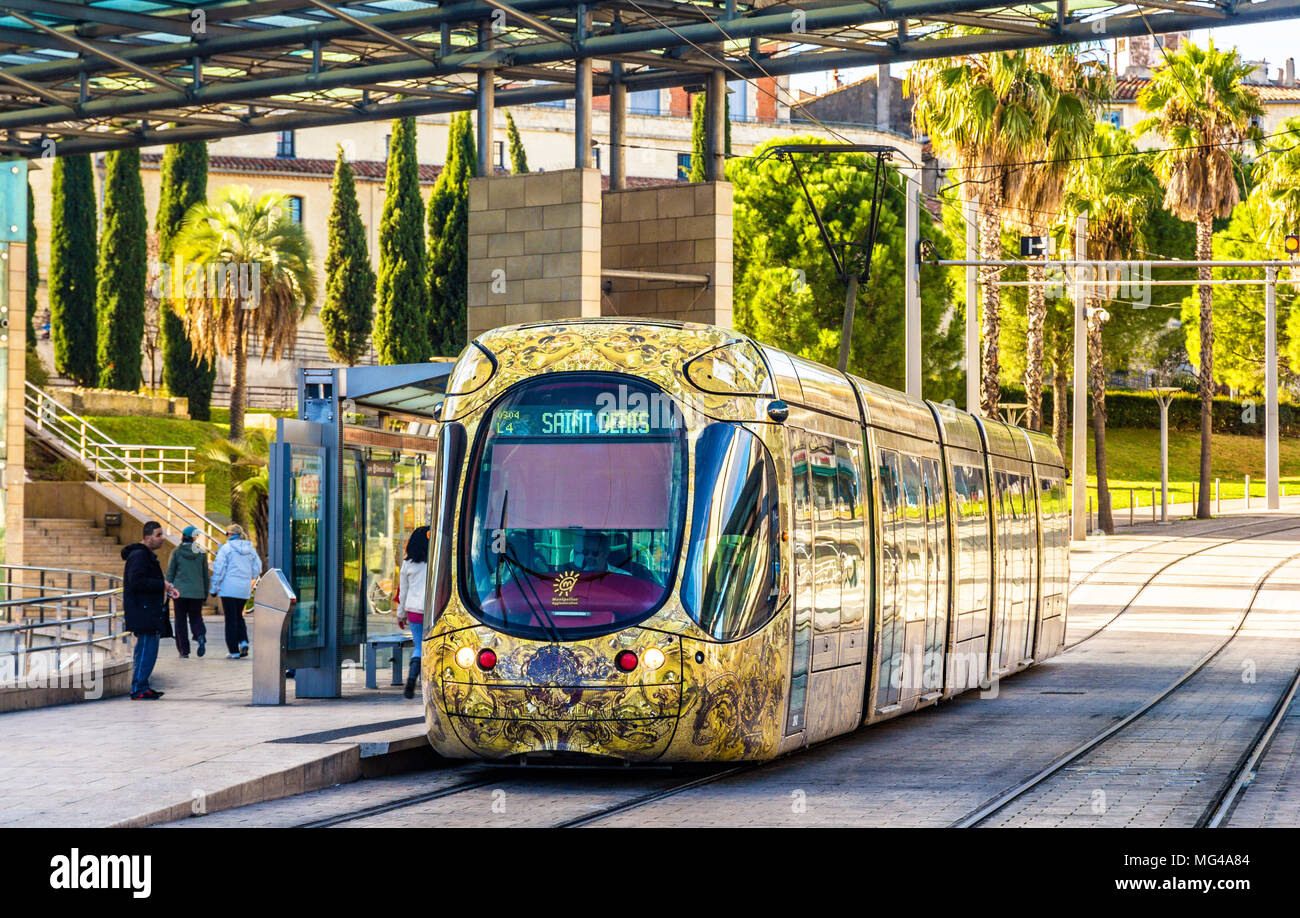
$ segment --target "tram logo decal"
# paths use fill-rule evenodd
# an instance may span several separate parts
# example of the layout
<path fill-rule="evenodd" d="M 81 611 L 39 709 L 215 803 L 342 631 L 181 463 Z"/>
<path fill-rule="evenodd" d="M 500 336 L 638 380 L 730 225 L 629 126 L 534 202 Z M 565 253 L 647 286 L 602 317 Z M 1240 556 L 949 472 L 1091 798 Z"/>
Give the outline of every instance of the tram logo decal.
<path fill-rule="evenodd" d="M 563 573 L 554 581 L 553 588 L 552 605 L 575 605 L 578 601 L 570 596 L 577 584 L 579 575 L 577 571 L 570 570 Z"/>

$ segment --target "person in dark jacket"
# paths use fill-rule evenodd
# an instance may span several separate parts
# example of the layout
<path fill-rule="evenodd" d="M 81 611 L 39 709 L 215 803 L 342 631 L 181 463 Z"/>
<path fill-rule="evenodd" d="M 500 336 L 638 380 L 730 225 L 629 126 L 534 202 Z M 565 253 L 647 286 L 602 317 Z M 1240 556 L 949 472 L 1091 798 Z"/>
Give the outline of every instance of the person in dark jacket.
<path fill-rule="evenodd" d="M 179 594 L 173 601 L 175 621 L 175 639 L 177 650 L 182 658 L 188 658 L 190 650 L 189 633 L 192 629 L 197 645 L 197 655 L 202 658 L 206 651 L 206 629 L 202 616 L 203 607 L 209 588 L 210 578 L 206 552 L 197 548 L 194 539 L 198 530 L 192 526 L 186 526 L 182 532 L 182 543 L 171 554 L 165 578 L 174 585 Z"/>
<path fill-rule="evenodd" d="M 165 579 L 155 551 L 164 542 L 164 533 L 161 525 L 154 520 L 144 524 L 142 541 L 125 546 L 120 553 L 124 560 L 123 597 L 125 628 L 135 634 L 131 696 L 132 700 L 154 700 L 164 694 L 149 687 L 149 679 L 156 661 L 160 636 L 170 628 L 165 599 L 179 595 L 174 586 Z"/>

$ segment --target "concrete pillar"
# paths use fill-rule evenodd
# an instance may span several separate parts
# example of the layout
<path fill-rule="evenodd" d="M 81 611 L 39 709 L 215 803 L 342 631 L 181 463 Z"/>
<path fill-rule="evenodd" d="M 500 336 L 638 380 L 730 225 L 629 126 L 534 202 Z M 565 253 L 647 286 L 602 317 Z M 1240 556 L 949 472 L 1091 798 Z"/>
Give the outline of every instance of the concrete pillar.
<path fill-rule="evenodd" d="M 721 68 L 710 71 L 706 91 L 705 119 L 706 123 L 706 156 L 705 173 L 707 181 L 723 181 L 725 177 L 726 84 L 725 73 Z"/>
<path fill-rule="evenodd" d="M 10 564 L 23 564 L 24 519 L 25 435 L 24 420 L 26 365 L 26 349 L 25 327 L 27 268 L 27 244 L 14 242 L 6 244 L 3 263 L 4 294 L 9 322 L 0 349 L 5 349 L 8 363 L 6 377 L 6 410 L 0 456 L 3 460 L 3 509 L 6 531 L 0 559 Z M 17 224 L 25 237 L 26 221 L 24 205 L 23 222 Z"/>
<path fill-rule="evenodd" d="M 905 231 L 905 375 L 906 394 L 917 399 L 922 398 L 922 349 L 921 316 L 918 253 L 919 231 L 919 191 L 921 180 L 920 170 L 903 172 L 906 182 Z"/>
<path fill-rule="evenodd" d="M 488 69 L 479 71 L 477 79 L 478 124 L 477 129 L 478 164 L 476 175 L 482 177 L 493 175 L 494 107 L 494 70 Z M 491 26 L 490 21 L 485 21 L 479 24 L 480 47 L 485 50 L 492 47 Z"/>
<path fill-rule="evenodd" d="M 965 268 L 966 304 L 965 352 L 966 356 L 966 410 L 973 414 L 980 414 L 980 374 L 981 370 L 980 341 L 978 268 L 969 265 Z M 966 235 L 966 261 L 973 261 L 979 258 L 978 208 L 973 195 L 965 201 Z"/>
<path fill-rule="evenodd" d="M 1266 267 L 1265 308 L 1266 358 L 1265 363 L 1266 401 L 1266 508 L 1272 510 L 1280 509 L 1279 476 L 1279 432 L 1278 381 L 1276 327 L 1276 291 L 1277 267 Z"/>
<path fill-rule="evenodd" d="M 892 86 L 892 80 L 890 74 L 890 65 L 886 64 L 877 65 L 876 127 L 881 130 L 889 130 L 891 118 Z"/>
<path fill-rule="evenodd" d="M 601 224 L 601 174 L 592 168 L 471 179 L 469 189 L 468 288 L 468 332 L 470 339 L 483 332 L 506 324 L 600 316 Z"/>
<path fill-rule="evenodd" d="M 610 136 L 609 186 L 611 190 L 621 190 L 626 188 L 626 153 L 625 148 L 626 136 L 627 98 L 626 88 L 622 81 L 623 73 L 622 62 L 612 62 L 609 102 Z"/>
<path fill-rule="evenodd" d="M 1076 280 L 1074 288 L 1074 383 L 1072 425 L 1072 540 L 1083 541 L 1086 537 L 1086 455 L 1087 391 L 1087 333 L 1085 269 L 1076 265 Z M 1079 216 L 1076 226 L 1075 263 L 1085 260 L 1087 249 L 1087 216 Z"/>
<path fill-rule="evenodd" d="M 592 164 L 592 60 L 588 58 L 577 62 L 575 73 L 575 167 L 581 169 L 590 168 Z"/>
<path fill-rule="evenodd" d="M 708 286 L 637 280 L 625 278 L 610 279 L 602 314 L 690 321 L 730 327 L 732 323 L 732 185 L 707 182 L 605 192 L 602 208 L 602 268 L 709 276 Z"/>

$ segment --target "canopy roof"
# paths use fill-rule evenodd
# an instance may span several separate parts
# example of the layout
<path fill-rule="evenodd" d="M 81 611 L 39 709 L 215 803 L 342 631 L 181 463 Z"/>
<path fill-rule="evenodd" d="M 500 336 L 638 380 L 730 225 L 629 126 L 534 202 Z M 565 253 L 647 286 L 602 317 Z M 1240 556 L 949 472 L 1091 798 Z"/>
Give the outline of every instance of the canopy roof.
<path fill-rule="evenodd" d="M 595 94 L 607 93 L 610 79 L 620 74 L 630 91 L 702 85 L 707 71 L 722 67 L 730 80 L 854 67 L 989 50 L 1067 43 L 1300 16 L 1300 0 L 1143 0 L 1141 5 L 1090 0 L 1008 5 L 980 0 L 839 0 L 688 2 L 684 0 L 599 0 L 583 5 L 545 0 L 367 0 L 5 0 L 0 5 L 0 154 L 38 157 L 468 109 L 475 107 L 477 73 L 492 70 L 498 107 L 573 97 L 576 59 L 595 59 Z"/>

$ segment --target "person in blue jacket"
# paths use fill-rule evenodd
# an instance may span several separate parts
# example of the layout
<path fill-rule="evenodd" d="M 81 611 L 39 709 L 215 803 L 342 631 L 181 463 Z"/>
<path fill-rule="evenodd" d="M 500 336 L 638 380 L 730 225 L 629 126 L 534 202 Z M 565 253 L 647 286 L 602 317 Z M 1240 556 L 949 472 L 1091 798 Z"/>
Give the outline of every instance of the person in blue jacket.
<path fill-rule="evenodd" d="M 249 649 L 248 634 L 242 611 L 262 570 L 260 558 L 240 525 L 234 523 L 227 532 L 228 540 L 218 551 L 214 563 L 210 591 L 212 595 L 219 596 L 225 619 L 225 637 L 229 660 L 248 656 Z"/>

